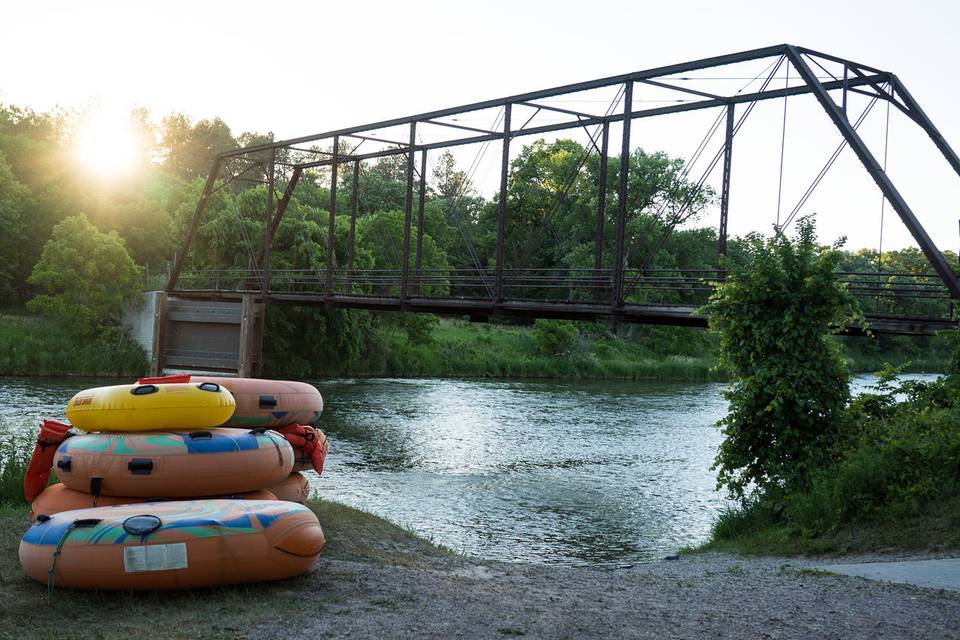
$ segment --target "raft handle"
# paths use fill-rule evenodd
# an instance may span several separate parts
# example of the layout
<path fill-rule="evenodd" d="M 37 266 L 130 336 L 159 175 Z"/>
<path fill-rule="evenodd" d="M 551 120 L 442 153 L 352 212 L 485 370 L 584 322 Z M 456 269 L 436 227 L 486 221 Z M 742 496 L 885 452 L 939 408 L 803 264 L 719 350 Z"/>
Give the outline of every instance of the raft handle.
<path fill-rule="evenodd" d="M 130 391 L 132 395 L 138 396 L 147 395 L 154 393 L 159 391 L 159 387 L 152 384 L 148 384 L 135 387 Z"/>
<path fill-rule="evenodd" d="M 265 434 L 267 429 L 266 428 L 261 426 L 250 430 L 248 433 L 252 435 L 263 435 Z"/>
<path fill-rule="evenodd" d="M 134 475 L 148 475 L 152 473 L 153 467 L 153 463 L 152 459 L 138 458 L 133 458 L 128 464 L 128 470 Z"/>
<path fill-rule="evenodd" d="M 208 440 L 213 438 L 213 434 L 209 431 L 197 431 L 189 433 L 188 437 L 193 440 Z"/>
<path fill-rule="evenodd" d="M 91 527 L 95 526 L 103 520 L 99 518 L 87 518 L 85 519 L 78 519 L 74 521 L 73 526 L 74 528 L 81 527 Z"/>
<path fill-rule="evenodd" d="M 64 457 L 57 462 L 57 469 L 67 472 L 71 471 L 72 461 L 70 457 Z"/>
<path fill-rule="evenodd" d="M 219 384 L 215 383 L 206 382 L 198 384 L 198 389 L 211 392 L 219 392 L 221 388 Z"/>
<path fill-rule="evenodd" d="M 259 409 L 269 409 L 276 408 L 278 404 L 277 400 L 274 396 L 270 395 L 259 395 Z"/>

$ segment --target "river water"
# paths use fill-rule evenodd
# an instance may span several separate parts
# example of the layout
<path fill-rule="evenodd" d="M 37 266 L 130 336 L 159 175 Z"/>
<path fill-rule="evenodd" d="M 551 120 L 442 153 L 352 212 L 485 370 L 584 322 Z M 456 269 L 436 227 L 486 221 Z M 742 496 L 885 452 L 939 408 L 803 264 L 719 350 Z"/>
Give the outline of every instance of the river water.
<path fill-rule="evenodd" d="M 715 517 L 727 505 L 714 489 L 715 476 L 710 467 L 721 438 L 714 424 L 726 412 L 720 383 L 570 382 L 378 379 L 315 381 L 327 403 L 320 425 L 332 440 L 324 476 L 309 475 L 318 495 L 379 514 L 453 549 L 484 558 L 566 564 L 614 565 L 658 558 L 706 540 Z M 62 417 L 65 404 L 79 389 L 117 381 L 0 378 L 0 433 L 35 434 L 40 417 Z M 870 378 L 858 377 L 854 387 L 862 388 Z"/>

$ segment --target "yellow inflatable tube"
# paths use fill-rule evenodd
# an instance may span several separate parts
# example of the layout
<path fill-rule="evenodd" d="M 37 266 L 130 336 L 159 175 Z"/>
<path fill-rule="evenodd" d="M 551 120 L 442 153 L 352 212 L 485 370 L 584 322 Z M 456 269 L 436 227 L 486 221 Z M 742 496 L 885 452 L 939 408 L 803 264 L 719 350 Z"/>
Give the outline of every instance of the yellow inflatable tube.
<path fill-rule="evenodd" d="M 117 385 L 90 389 L 79 392 L 69 402 L 66 409 L 66 416 L 75 427 L 87 431 L 114 431 L 187 430 L 204 429 L 218 426 L 230 419 L 236 404 L 229 390 L 216 383 L 198 383 Z"/>

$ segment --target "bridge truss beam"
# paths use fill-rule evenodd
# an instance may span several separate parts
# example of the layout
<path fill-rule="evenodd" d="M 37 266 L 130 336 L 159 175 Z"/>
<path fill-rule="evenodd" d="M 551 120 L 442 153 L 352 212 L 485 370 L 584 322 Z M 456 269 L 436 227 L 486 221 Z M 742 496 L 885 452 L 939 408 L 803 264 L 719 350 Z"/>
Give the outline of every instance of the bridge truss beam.
<path fill-rule="evenodd" d="M 559 306 L 528 309 L 508 295 L 505 280 L 504 249 L 509 206 L 507 199 L 511 141 L 517 138 L 596 126 L 602 137 L 590 135 L 592 146 L 606 161 L 611 125 L 621 126 L 620 171 L 612 271 L 606 284 L 592 291 L 589 303 L 607 307 L 597 314 L 629 321 L 624 252 L 631 123 L 638 119 L 717 108 L 725 111 L 718 254 L 725 255 L 729 212 L 730 172 L 734 136 L 750 108 L 758 102 L 810 94 L 817 100 L 913 236 L 953 301 L 960 298 L 960 281 L 847 117 L 847 98 L 851 92 L 889 101 L 927 133 L 955 172 L 960 176 L 960 159 L 895 75 L 854 61 L 792 45 L 782 44 L 526 93 L 229 151 L 217 156 L 179 251 L 175 257 L 165 291 L 174 294 L 207 202 L 215 191 L 259 168 L 268 184 L 267 226 L 259 262 L 264 300 L 281 301 L 270 291 L 269 247 L 299 181 L 306 172 L 329 167 L 331 178 L 331 198 L 324 291 L 300 295 L 304 304 L 315 304 L 317 294 L 331 306 L 370 306 L 353 293 L 352 277 L 357 207 L 357 177 L 362 161 L 401 155 L 406 156 L 406 185 L 399 307 L 413 311 L 444 306 L 439 300 L 427 305 L 421 295 L 421 253 L 426 157 L 430 151 L 477 143 L 500 143 L 501 152 L 496 255 L 488 301 L 492 313 L 508 313 L 519 304 L 528 315 L 546 316 L 565 313 Z M 692 79 L 683 75 L 737 64 L 769 60 L 772 73 L 760 89 L 727 95 L 680 85 Z M 333 239 L 338 169 L 345 164 L 354 165 L 346 289 L 336 275 Z M 620 107 L 599 115 L 547 103 L 552 100 L 605 89 L 617 89 Z M 680 92 L 686 99 L 653 108 L 636 108 L 632 95 L 636 84 Z M 602 269 L 604 222 L 607 192 L 605 161 L 600 177 L 594 258 L 595 276 L 612 270 Z M 421 153 L 414 274 L 410 275 L 410 261 L 415 157 Z M 768 82 L 783 64 L 796 68 L 800 83 L 771 89 Z M 461 115 L 499 112 L 493 126 L 484 128 L 462 124 Z M 541 112 L 563 117 L 560 122 L 535 123 Z M 274 185 L 286 181 L 284 192 L 274 207 Z M 424 132 L 446 131 L 450 137 L 430 140 Z M 671 324 L 698 324 L 701 320 L 680 321 L 667 314 Z M 517 112 L 522 109 L 535 110 L 524 122 Z M 746 106 L 740 121 L 734 124 L 738 105 Z M 834 74 L 825 67 L 839 64 L 843 72 Z M 655 315 L 631 314 L 655 322 Z M 381 148 L 360 150 L 372 144 Z M 833 98 L 839 91 L 840 104 Z"/>

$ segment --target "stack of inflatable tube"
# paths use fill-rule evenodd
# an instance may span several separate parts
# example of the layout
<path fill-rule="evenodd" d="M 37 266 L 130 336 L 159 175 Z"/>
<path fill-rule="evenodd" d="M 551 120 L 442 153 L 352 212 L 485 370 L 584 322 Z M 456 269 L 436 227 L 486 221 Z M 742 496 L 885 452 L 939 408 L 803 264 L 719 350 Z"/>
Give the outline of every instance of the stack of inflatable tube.
<path fill-rule="evenodd" d="M 322 397 L 312 386 L 302 383 L 244 379 L 176 377 L 142 379 L 136 384 L 82 390 L 69 403 L 66 412 L 74 426 L 88 432 L 74 436 L 67 425 L 45 420 L 24 484 L 35 523 L 22 540 L 20 557 L 27 574 L 52 586 L 106 589 L 172 589 L 284 578 L 310 569 L 325 541 L 314 513 L 293 503 L 306 501 L 310 483 L 294 466 L 321 471 L 327 450 L 326 436 L 305 422 L 315 422 L 322 410 Z M 61 483 L 44 488 L 51 465 Z"/>

